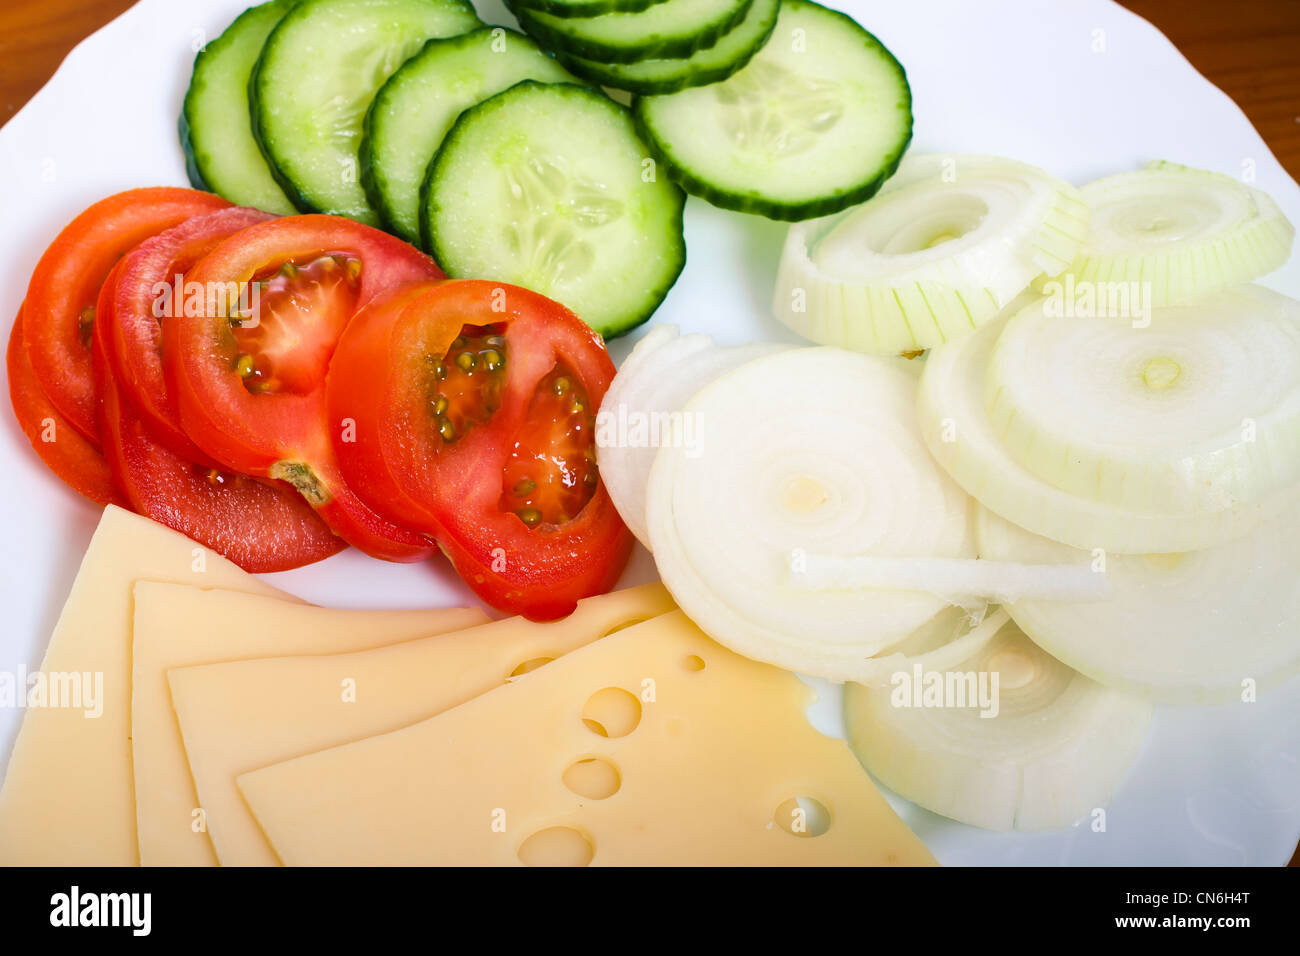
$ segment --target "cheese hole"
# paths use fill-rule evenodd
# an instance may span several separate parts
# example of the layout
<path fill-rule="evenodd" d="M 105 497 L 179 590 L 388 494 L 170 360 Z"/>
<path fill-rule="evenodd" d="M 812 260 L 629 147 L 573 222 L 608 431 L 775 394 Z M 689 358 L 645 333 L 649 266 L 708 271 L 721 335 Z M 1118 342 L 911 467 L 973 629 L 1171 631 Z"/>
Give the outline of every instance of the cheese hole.
<path fill-rule="evenodd" d="M 508 682 L 525 675 L 553 661 L 553 657 L 537 657 L 525 661 L 521 663 L 511 671 L 507 679 Z"/>
<path fill-rule="evenodd" d="M 706 666 L 705 661 L 700 657 L 696 655 L 690 655 L 683 659 L 683 668 L 688 672 L 698 672 L 704 670 Z"/>
<path fill-rule="evenodd" d="M 815 837 L 824 834 L 830 828 L 830 812 L 824 804 L 815 798 L 803 796 L 789 798 L 777 807 L 774 817 L 774 822 L 787 833 L 799 837 Z"/>
<path fill-rule="evenodd" d="M 621 788 L 621 776 L 617 768 L 607 760 L 597 757 L 589 757 L 578 760 L 565 770 L 562 779 L 566 787 L 577 795 L 595 800 L 607 799 Z"/>
<path fill-rule="evenodd" d="M 636 617 L 617 624 L 602 633 L 601 637 L 607 637 L 615 633 L 644 622 L 648 619 L 644 617 Z"/>
<path fill-rule="evenodd" d="M 622 688 L 608 687 L 597 692 L 588 699 L 582 710 L 582 721 L 591 731 L 603 737 L 616 738 L 628 735 L 637 727 L 641 718 L 641 707 L 638 698 Z"/>
<path fill-rule="evenodd" d="M 528 837 L 520 846 L 517 852 L 518 857 L 524 865 L 532 867 L 581 867 L 589 865 L 594 855 L 594 848 L 591 841 L 581 832 L 571 827 L 557 826 L 541 830 Z"/>

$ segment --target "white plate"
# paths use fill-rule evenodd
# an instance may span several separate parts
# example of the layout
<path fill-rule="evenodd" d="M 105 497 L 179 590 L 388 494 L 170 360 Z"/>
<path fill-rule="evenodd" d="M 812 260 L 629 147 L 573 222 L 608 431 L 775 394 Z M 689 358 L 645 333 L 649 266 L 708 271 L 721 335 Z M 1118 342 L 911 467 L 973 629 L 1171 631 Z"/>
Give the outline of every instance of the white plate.
<path fill-rule="evenodd" d="M 995 153 L 1038 164 L 1078 184 L 1161 157 L 1235 175 L 1252 174 L 1294 222 L 1300 222 L 1300 193 L 1238 108 L 1207 81 L 1152 26 L 1106 0 L 1012 0 L 976 4 L 961 0 L 910 0 L 898 3 L 837 0 L 895 52 L 907 68 L 915 99 L 916 151 Z M 0 328 L 7 330 L 40 253 L 63 225 L 90 203 L 125 188 L 186 182 L 175 124 L 197 45 L 215 36 L 247 5 L 246 0 L 145 0 L 76 48 L 49 84 L 0 131 L 0 263 Z M 1202 710 L 1161 710 L 1141 759 L 1110 808 L 1105 833 L 1088 828 L 1036 836 L 991 834 L 960 825 L 895 800 L 896 806 L 941 861 L 950 864 L 1282 864 L 1290 857 L 1300 834 L 1300 683 L 1294 681 L 1253 704 Z M 0 669 L 36 668 L 99 511 L 61 486 L 35 458 L 6 408 L 1 418 L 0 560 L 6 621 L 0 644 Z M 768 303 L 784 226 L 757 218 L 725 213 L 692 199 L 687 210 L 689 264 L 657 317 L 729 342 L 793 338 L 769 316 Z M 448 571 L 431 566 L 393 566 L 347 552 L 308 569 L 272 576 L 275 584 L 314 602 L 353 607 L 426 606 L 466 601 L 467 593 Z M 1300 270 L 1292 263 L 1267 284 L 1300 297 Z M 21 713 L 0 712 L 0 737 L 6 760 Z M 513 23 L 497 0 L 479 0 L 480 13 L 488 22 Z M 839 722 L 834 692 L 820 705 L 818 724 L 831 729 Z M 654 573 L 647 555 L 639 552 L 627 582 L 640 582 Z M 615 342 L 615 358 L 625 356 L 633 341 Z"/>

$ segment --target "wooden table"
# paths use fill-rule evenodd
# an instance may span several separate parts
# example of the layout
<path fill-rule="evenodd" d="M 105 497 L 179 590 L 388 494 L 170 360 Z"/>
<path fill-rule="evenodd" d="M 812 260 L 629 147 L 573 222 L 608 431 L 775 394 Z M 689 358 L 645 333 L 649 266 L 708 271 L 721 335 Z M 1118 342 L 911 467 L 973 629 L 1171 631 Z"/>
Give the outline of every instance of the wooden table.
<path fill-rule="evenodd" d="M 1124 5 L 1157 25 L 1203 74 L 1225 91 L 1243 108 L 1283 166 L 1295 178 L 1300 180 L 1300 29 L 1300 3 L 1295 0 L 1245 0 L 1231 4 L 1217 0 L 1124 0 Z M 134 0 L 4 0 L 0 12 L 0 124 L 9 119 L 48 79 L 75 43 L 133 5 Z M 1300 866 L 1299 846 L 1290 865 Z"/>

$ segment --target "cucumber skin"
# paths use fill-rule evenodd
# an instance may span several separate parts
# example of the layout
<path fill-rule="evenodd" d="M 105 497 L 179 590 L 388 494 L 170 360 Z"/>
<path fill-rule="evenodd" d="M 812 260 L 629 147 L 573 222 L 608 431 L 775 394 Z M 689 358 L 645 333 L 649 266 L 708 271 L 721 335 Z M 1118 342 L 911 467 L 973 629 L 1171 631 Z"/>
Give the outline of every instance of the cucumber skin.
<path fill-rule="evenodd" d="M 360 174 L 361 183 L 369 201 L 380 217 L 383 229 L 415 245 L 425 246 L 422 226 L 420 236 L 407 236 L 397 228 L 386 198 L 378 184 L 372 144 L 373 115 L 388 84 L 384 84 L 377 93 L 366 113 L 363 121 L 361 144 L 359 150 Z M 506 27 L 497 27 L 488 25 L 454 37 L 432 38 L 406 62 L 412 62 L 423 55 L 430 46 L 437 43 L 469 42 L 468 38 L 474 37 L 485 31 L 503 29 L 508 34 L 522 40 L 528 39 L 523 35 Z M 400 67 L 388 83 L 402 71 Z"/>
<path fill-rule="evenodd" d="M 679 188 L 675 223 L 676 227 L 674 249 L 677 254 L 678 265 L 662 286 L 651 293 L 653 303 L 644 313 L 623 323 L 604 327 L 595 327 L 584 317 L 578 316 L 606 341 L 626 334 L 649 320 L 676 283 L 685 267 L 688 256 L 684 228 L 685 195 Z M 484 104 L 480 103 L 461 114 L 448 132 L 428 168 L 420 190 L 420 218 L 421 248 L 452 278 L 457 278 L 444 263 L 445 259 L 433 234 L 428 213 L 430 195 L 436 175 L 438 161 L 446 147 L 454 142 L 469 116 Z M 568 86 L 608 100 L 603 93 L 577 84 L 548 84 L 554 87 Z M 508 95 L 525 84 L 542 85 L 530 80 L 525 80 L 485 101 Z M 627 109 L 613 100 L 608 101 L 617 107 Z"/>
<path fill-rule="evenodd" d="M 744 1 L 727 17 L 709 26 L 691 37 L 660 41 L 628 47 L 614 46 L 572 38 L 538 22 L 515 0 L 503 0 L 506 6 L 516 17 L 522 29 L 540 45 L 551 51 L 562 51 L 585 59 L 615 63 L 630 63 L 645 59 L 667 59 L 688 57 L 699 50 L 711 47 L 725 34 L 741 22 L 748 12 L 753 0 Z"/>
<path fill-rule="evenodd" d="M 751 48 L 730 65 L 684 74 L 679 78 L 645 82 L 629 80 L 618 72 L 620 64 L 605 64 L 573 57 L 558 50 L 554 51 L 554 56 L 561 65 L 576 75 L 593 83 L 641 96 L 664 95 L 690 88 L 723 81 L 746 66 L 763 48 L 774 33 L 778 17 L 774 17 L 769 27 Z"/>
<path fill-rule="evenodd" d="M 217 190 L 208 183 L 201 170 L 200 163 L 192 138 L 191 132 L 193 125 L 190 115 L 193 97 L 197 92 L 193 78 L 203 57 L 212 49 L 220 49 L 221 40 L 240 19 L 259 7 L 255 6 L 245 9 L 226 29 L 223 33 L 197 53 L 191 75 L 191 82 L 187 90 L 178 119 L 178 134 L 185 161 L 187 177 L 194 188 L 216 194 Z M 285 5 L 285 13 L 287 13 L 298 0 L 289 0 Z M 261 145 L 256 133 L 256 124 L 252 129 L 260 151 Z M 268 161 L 273 177 L 275 176 L 275 171 Z"/>
<path fill-rule="evenodd" d="M 315 213 L 320 212 L 299 190 L 295 184 L 281 172 L 273 158 L 273 154 L 263 136 L 260 114 L 260 99 L 258 92 L 261 72 L 266 59 L 266 52 L 271 49 L 278 34 L 298 8 L 308 6 L 312 0 L 298 0 L 269 35 L 250 77 L 249 86 L 249 101 L 254 138 L 263 154 L 274 177 L 291 203 L 302 213 Z M 449 0 L 465 8 L 477 18 L 477 12 L 470 0 Z"/>
<path fill-rule="evenodd" d="M 909 123 L 907 134 L 900 142 L 894 155 L 886 159 L 878 175 L 866 182 L 832 196 L 796 203 L 778 202 L 753 193 L 742 193 L 722 188 L 697 177 L 675 160 L 670 151 L 656 135 L 645 117 L 644 98 L 639 96 L 633 101 L 632 111 L 638 132 L 654 158 L 685 191 L 723 209 L 763 216 L 777 221 L 796 222 L 829 215 L 869 200 L 897 170 L 912 139 L 914 123 Z M 905 91 L 908 113 L 911 120 L 912 95 L 904 67 L 887 47 L 855 20 L 842 12 L 823 7 L 825 11 L 849 22 L 853 28 L 867 34 L 879 49 L 895 66 Z"/>
<path fill-rule="evenodd" d="M 519 0 L 519 7 L 564 18 L 587 18 L 615 12 L 641 12 L 665 0 L 577 0 L 567 3 L 562 0 Z"/>

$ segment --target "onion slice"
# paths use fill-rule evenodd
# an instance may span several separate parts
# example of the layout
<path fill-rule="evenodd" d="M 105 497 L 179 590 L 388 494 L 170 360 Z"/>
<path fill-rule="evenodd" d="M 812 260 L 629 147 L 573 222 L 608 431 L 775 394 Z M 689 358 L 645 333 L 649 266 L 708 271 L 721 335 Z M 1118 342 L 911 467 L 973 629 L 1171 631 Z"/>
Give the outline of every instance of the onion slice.
<path fill-rule="evenodd" d="M 1228 544 L 1189 554 L 1106 556 L 1106 577 L 1112 582 L 1112 599 L 1101 603 L 1023 599 L 1006 606 L 1020 627 L 1043 649 L 1099 683 L 1150 697 L 1159 703 L 1214 704 L 1241 701 L 1246 691 L 1261 693 L 1300 672 L 1300 507 Z M 1032 534 L 982 509 L 977 522 L 980 553 L 998 559 L 1073 564 L 1089 555 Z"/>
<path fill-rule="evenodd" d="M 1012 622 L 964 660 L 939 672 L 919 666 L 893 676 L 888 687 L 847 686 L 845 692 L 845 716 L 850 746 L 870 774 L 903 797 L 950 819 L 992 830 L 1042 831 L 1072 826 L 1108 802 L 1141 749 L 1153 713 L 1149 701 L 1103 687 L 1069 668 L 1036 646 Z"/>
<path fill-rule="evenodd" d="M 941 612 L 898 645 L 869 659 L 856 683 L 868 686 L 881 686 L 889 683 L 894 676 L 901 672 L 911 673 L 914 665 L 920 665 L 923 672 L 942 671 L 957 667 L 991 641 L 1011 619 L 1005 610 L 995 610 L 990 614 L 981 613 L 976 620 L 960 608 L 953 607 Z"/>
<path fill-rule="evenodd" d="M 964 603 L 959 599 L 982 598 L 999 603 L 1030 597 L 1052 600 L 1098 601 L 1110 595 L 1104 573 L 1099 573 L 1087 555 L 1072 563 L 1037 564 L 979 559 L 940 558 L 849 557 L 798 553 L 791 558 L 791 580 L 794 585 L 812 591 L 852 588 L 874 588 L 927 591 L 956 603 Z"/>
<path fill-rule="evenodd" d="M 601 476 L 623 521 L 644 546 L 651 547 L 645 519 L 645 489 L 656 453 L 669 438 L 669 426 L 675 419 L 679 425 L 674 437 L 691 451 L 696 440 L 690 421 L 681 422 L 681 409 L 694 394 L 721 375 L 752 360 L 788 349 L 788 345 L 756 344 L 725 347 L 715 345 L 711 336 L 700 334 L 681 335 L 676 325 L 657 325 L 638 343 L 617 373 L 601 405 L 596 424 L 597 461 Z"/>
<path fill-rule="evenodd" d="M 1212 294 L 1189 304 L 1154 309 L 1143 322 L 1123 317 L 1067 316 L 1045 299 L 1008 319 L 992 353 L 984 383 L 989 420 L 1003 447 L 1030 472 L 1071 494 L 1134 510 L 1191 513 L 1222 510 L 1257 501 L 1300 480 L 1300 303 L 1263 287 L 1248 285 Z"/>
<path fill-rule="evenodd" d="M 916 381 L 890 361 L 832 348 L 791 350 L 749 362 L 707 386 L 686 405 L 684 414 L 696 417 L 701 438 L 695 457 L 673 443 L 661 448 L 652 469 L 647 494 L 647 517 L 654 555 L 661 577 L 681 608 L 711 637 L 740 654 L 792 670 L 843 682 L 865 673 L 867 658 L 902 640 L 945 607 L 943 599 L 920 591 L 844 590 L 811 592 L 790 585 L 786 558 L 796 549 L 825 554 L 974 557 L 969 500 L 937 467 L 919 439 L 915 415 Z"/>
<path fill-rule="evenodd" d="M 1162 306 L 1208 294 L 1265 275 L 1284 265 L 1289 256 L 1296 231 L 1269 195 L 1225 175 L 1158 160 L 1140 170 L 1106 177 L 1084 186 L 1081 193 L 1092 214 L 1087 236 L 1071 269 L 1079 283 L 1149 283 L 1152 305 Z"/>
<path fill-rule="evenodd" d="M 1064 491 L 1029 471 L 1009 453 L 989 420 L 985 406 L 985 371 L 1006 321 L 1005 316 L 981 328 L 975 334 L 933 351 L 927 358 L 920 383 L 918 417 L 924 438 L 935 458 L 962 488 L 986 507 L 1029 531 L 1083 550 L 1139 554 L 1192 551 L 1212 547 L 1241 536 L 1300 501 L 1300 487 L 1287 488 L 1258 501 L 1218 511 L 1188 514 L 1164 510 L 1137 510 L 1100 502 Z"/>
<path fill-rule="evenodd" d="M 793 225 L 787 234 L 774 295 L 774 313 L 787 326 L 811 341 L 879 354 L 899 353 L 935 347 L 990 320 L 1040 276 L 1057 276 L 1073 262 L 1087 229 L 1088 211 L 1076 188 L 1030 165 L 994 156 L 910 156 L 873 199 L 842 213 Z"/>

